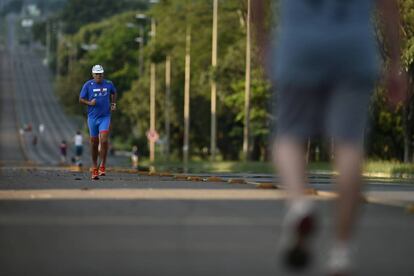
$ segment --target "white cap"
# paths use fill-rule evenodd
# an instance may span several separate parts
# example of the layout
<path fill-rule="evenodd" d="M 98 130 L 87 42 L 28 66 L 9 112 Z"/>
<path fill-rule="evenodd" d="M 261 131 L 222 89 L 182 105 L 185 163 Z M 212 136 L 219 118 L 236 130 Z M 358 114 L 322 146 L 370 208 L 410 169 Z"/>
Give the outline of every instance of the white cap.
<path fill-rule="evenodd" d="M 95 74 L 100 74 L 104 73 L 104 70 L 102 66 L 100 65 L 94 65 L 92 68 L 92 73 Z"/>

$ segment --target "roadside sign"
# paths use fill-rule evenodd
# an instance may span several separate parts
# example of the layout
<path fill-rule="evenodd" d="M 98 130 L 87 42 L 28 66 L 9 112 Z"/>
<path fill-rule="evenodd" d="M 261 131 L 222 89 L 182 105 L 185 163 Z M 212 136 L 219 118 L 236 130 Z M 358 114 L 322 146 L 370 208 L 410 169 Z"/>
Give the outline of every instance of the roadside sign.
<path fill-rule="evenodd" d="M 146 132 L 147 139 L 150 141 L 155 142 L 159 139 L 159 133 L 158 135 L 157 131 L 154 130 L 150 130 Z"/>
<path fill-rule="evenodd" d="M 21 26 L 24 28 L 31 28 L 33 26 L 34 22 L 32 19 L 23 19 L 21 22 Z"/>

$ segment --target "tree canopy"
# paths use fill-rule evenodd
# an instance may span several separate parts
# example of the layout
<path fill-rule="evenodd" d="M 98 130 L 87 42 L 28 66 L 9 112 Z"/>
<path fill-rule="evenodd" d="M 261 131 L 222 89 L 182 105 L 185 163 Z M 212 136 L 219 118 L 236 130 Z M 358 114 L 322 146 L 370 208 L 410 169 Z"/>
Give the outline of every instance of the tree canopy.
<path fill-rule="evenodd" d="M 65 30 L 68 34 L 63 37 L 58 52 L 58 62 L 60 69 L 57 79 L 57 90 L 66 107 L 74 113 L 80 113 L 82 109 L 77 103 L 78 91 L 83 83 L 90 75 L 90 68 L 93 64 L 100 63 L 105 67 L 108 79 L 112 79 L 120 92 L 119 110 L 114 120 L 114 139 L 128 146 L 132 143 L 139 143 L 141 149 L 146 149 L 147 144 L 145 134 L 149 127 L 149 101 L 150 63 L 155 61 L 157 76 L 156 101 L 156 129 L 164 138 L 165 106 L 165 60 L 168 55 L 171 59 L 172 65 L 171 132 L 171 148 L 176 155 L 180 155 L 182 147 L 183 125 L 185 36 L 187 27 L 191 26 L 191 91 L 190 148 L 193 155 L 204 157 L 208 154 L 210 143 L 210 80 L 216 80 L 218 87 L 217 133 L 220 156 L 224 159 L 238 159 L 242 148 L 244 109 L 246 30 L 246 1 L 240 0 L 219 1 L 218 40 L 218 66 L 214 70 L 211 65 L 212 12 L 214 1 L 162 0 L 147 11 L 145 20 L 136 18 L 136 13 L 141 13 L 142 9 L 124 12 L 111 16 L 105 14 L 108 10 L 101 0 L 95 9 L 86 11 L 80 0 L 70 0 L 61 15 L 65 22 L 78 22 Z M 375 158 L 404 160 L 408 161 L 412 159 L 413 123 L 414 100 L 412 96 L 413 92 L 414 28 L 414 0 L 403 0 L 401 4 L 403 43 L 403 61 L 409 76 L 409 101 L 395 113 L 387 107 L 384 89 L 379 84 L 370 109 L 370 125 L 367 141 L 369 157 Z M 251 124 L 252 158 L 256 160 L 266 159 L 271 120 L 270 106 L 272 102 L 270 85 L 263 73 L 254 55 L 257 48 L 253 47 L 251 97 Z M 140 27 L 144 30 L 144 47 L 140 53 L 136 38 L 140 36 Z M 150 17 L 156 21 L 156 37 L 150 36 Z M 124 10 L 121 6 L 110 1 L 113 12 Z M 85 45 L 97 45 L 96 50 L 85 50 Z M 325 152 L 330 148 L 318 144 Z M 141 54 L 145 64 L 139 64 Z M 137 1 L 134 5 L 140 6 L 141 2 Z M 80 87 L 74 87 L 73 83 L 78 83 Z M 81 6 L 83 12 L 76 12 Z M 144 69 L 140 75 L 140 65 Z"/>

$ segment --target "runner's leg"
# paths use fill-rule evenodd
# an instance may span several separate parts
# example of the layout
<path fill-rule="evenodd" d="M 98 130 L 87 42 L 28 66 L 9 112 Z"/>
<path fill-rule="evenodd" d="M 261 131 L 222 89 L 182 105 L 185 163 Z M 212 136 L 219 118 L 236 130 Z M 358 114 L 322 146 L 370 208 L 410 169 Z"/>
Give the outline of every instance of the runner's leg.
<path fill-rule="evenodd" d="M 102 118 L 102 120 L 99 125 L 99 139 L 101 151 L 100 152 L 100 161 L 101 161 L 100 165 L 101 167 L 105 167 L 106 166 L 106 162 L 108 149 L 108 141 L 109 137 L 110 123 L 111 119 L 108 115 L 108 117 Z"/>
<path fill-rule="evenodd" d="M 352 236 L 352 229 L 355 223 L 358 208 L 360 201 L 360 195 L 362 183 L 362 175 L 364 134 L 367 122 L 369 104 L 374 84 L 373 78 L 355 78 L 351 80 L 345 80 L 339 84 L 332 96 L 328 113 L 327 127 L 328 135 L 334 138 L 335 144 L 335 166 L 339 173 L 337 181 L 339 196 L 337 204 L 336 223 L 336 242 L 341 243 L 348 242 Z"/>
<path fill-rule="evenodd" d="M 339 174 L 337 181 L 339 195 L 337 203 L 336 228 L 335 234 L 337 242 L 347 244 L 352 236 L 352 229 L 354 225 L 359 204 L 361 200 L 360 194 L 361 194 L 362 179 L 361 175 L 363 160 L 363 153 L 361 149 L 353 145 L 342 144 L 337 146 L 336 153 L 335 164 Z"/>
<path fill-rule="evenodd" d="M 305 171 L 306 167 L 304 146 L 299 142 L 297 142 L 292 139 L 286 137 L 277 139 L 274 149 L 273 148 L 275 158 L 274 162 L 276 166 L 280 176 L 283 185 L 287 190 L 290 197 L 290 200 L 294 201 L 301 200 L 304 196 L 304 187 L 306 180 Z"/>
<path fill-rule="evenodd" d="M 335 228 L 334 241 L 328 262 L 328 268 L 334 276 L 339 273 L 345 274 L 352 270 L 353 257 L 352 246 L 353 231 L 356 225 L 358 212 L 361 201 L 362 171 L 364 152 L 363 148 L 364 142 L 364 136 L 368 115 L 368 108 L 374 85 L 373 78 L 354 77 L 350 80 L 346 79 L 339 83 L 331 99 L 329 114 L 327 124 L 328 135 L 334 138 L 335 144 L 335 158 L 334 163 L 339 174 L 336 181 L 339 196 L 336 205 Z"/>
<path fill-rule="evenodd" d="M 99 137 L 92 137 L 90 138 L 91 146 L 91 151 L 93 167 L 94 169 L 98 167 L 98 151 L 99 141 Z"/>
<path fill-rule="evenodd" d="M 101 160 L 100 166 L 105 167 L 106 165 L 107 154 L 108 148 L 108 137 L 109 131 L 101 131 L 99 135 L 99 141 L 101 146 L 100 157 L 100 162 Z"/>
<path fill-rule="evenodd" d="M 96 169 L 98 166 L 98 156 L 99 136 L 99 129 L 95 119 L 89 118 L 88 119 L 88 124 L 90 135 L 91 151 L 91 155 L 92 159 L 93 169 Z"/>
<path fill-rule="evenodd" d="M 313 204 L 305 195 L 305 186 L 307 182 L 305 151 L 305 142 L 310 137 L 320 134 L 321 122 L 325 109 L 325 102 L 329 95 L 329 89 L 318 82 L 307 86 L 290 82 L 283 84 L 279 83 L 279 90 L 277 94 L 276 123 L 277 128 L 275 148 L 273 150 L 274 162 L 280 177 L 280 182 L 287 191 L 288 196 L 287 203 L 287 209 L 283 223 L 279 246 L 282 260 L 289 269 L 303 269 L 312 261 L 313 255 L 311 243 L 316 225 L 316 219 Z"/>

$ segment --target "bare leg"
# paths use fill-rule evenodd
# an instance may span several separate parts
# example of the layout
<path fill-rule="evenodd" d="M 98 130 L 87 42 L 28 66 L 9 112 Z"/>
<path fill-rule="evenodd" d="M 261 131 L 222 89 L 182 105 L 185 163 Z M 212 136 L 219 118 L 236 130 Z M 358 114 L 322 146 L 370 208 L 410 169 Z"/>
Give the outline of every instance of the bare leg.
<path fill-rule="evenodd" d="M 335 164 L 339 174 L 337 181 L 339 196 L 337 203 L 336 228 L 335 233 L 337 242 L 345 244 L 351 239 L 353 227 L 355 222 L 358 209 L 361 198 L 360 197 L 362 182 L 361 174 L 363 161 L 363 150 L 355 145 L 338 144 L 336 151 L 336 155 Z"/>
<path fill-rule="evenodd" d="M 303 268 L 307 266 L 311 259 L 310 239 L 315 227 L 315 220 L 312 209 L 311 203 L 305 198 L 304 187 L 307 179 L 305 172 L 306 168 L 305 145 L 289 137 L 285 137 L 277 140 L 275 144 L 274 152 L 275 160 L 281 181 L 288 193 L 288 209 L 285 216 L 279 245 L 281 250 L 283 260 L 288 267 L 293 268 Z"/>
<path fill-rule="evenodd" d="M 102 132 L 98 135 L 100 136 L 99 140 L 100 144 L 100 159 L 101 161 L 100 166 L 105 167 L 106 165 L 107 154 L 108 148 L 108 132 Z"/>
<path fill-rule="evenodd" d="M 90 138 L 91 148 L 91 152 L 92 158 L 93 168 L 97 168 L 98 154 L 99 138 L 97 137 L 92 137 Z"/>
<path fill-rule="evenodd" d="M 273 148 L 274 154 L 273 155 L 275 158 L 274 162 L 278 170 L 282 183 L 287 190 L 291 200 L 294 201 L 301 200 L 304 196 L 304 187 L 306 180 L 305 171 L 306 167 L 305 152 L 304 145 L 301 143 L 293 140 L 289 138 L 281 138 L 276 141 L 274 149 Z"/>

